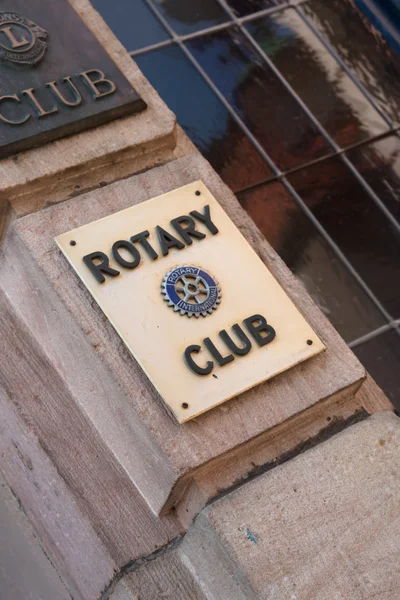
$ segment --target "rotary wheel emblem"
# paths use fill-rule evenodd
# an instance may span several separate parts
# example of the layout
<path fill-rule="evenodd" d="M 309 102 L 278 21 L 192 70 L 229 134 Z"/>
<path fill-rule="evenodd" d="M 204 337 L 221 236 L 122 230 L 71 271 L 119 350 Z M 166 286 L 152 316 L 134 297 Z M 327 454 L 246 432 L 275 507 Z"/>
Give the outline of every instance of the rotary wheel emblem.
<path fill-rule="evenodd" d="M 16 13 L 6 12 L 0 12 L 0 60 L 15 65 L 23 65 L 34 66 L 40 62 L 44 56 L 47 49 L 47 43 L 48 33 L 43 29 L 27 18 Z"/>
<path fill-rule="evenodd" d="M 163 295 L 169 306 L 182 315 L 193 316 L 197 318 L 201 315 L 204 317 L 216 310 L 221 300 L 221 291 L 216 280 L 205 270 L 199 267 L 185 265 L 180 267 L 179 266 L 166 273 L 161 286 Z"/>

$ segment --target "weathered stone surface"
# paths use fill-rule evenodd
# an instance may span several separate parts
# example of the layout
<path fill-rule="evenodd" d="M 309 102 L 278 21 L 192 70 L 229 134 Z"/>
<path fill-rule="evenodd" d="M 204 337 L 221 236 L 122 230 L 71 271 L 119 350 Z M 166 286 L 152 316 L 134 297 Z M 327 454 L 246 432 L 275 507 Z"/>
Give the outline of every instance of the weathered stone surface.
<path fill-rule="evenodd" d="M 2 266 L 2 284 L 15 312 L 47 359 L 63 382 L 72 406 L 83 412 L 115 459 L 121 466 L 155 512 L 165 512 L 173 505 L 182 503 L 181 518 L 200 510 L 209 496 L 234 483 L 260 464 L 274 459 L 309 437 L 315 435 L 334 419 L 346 418 L 362 407 L 354 395 L 364 379 L 364 370 L 356 359 L 243 211 L 232 194 L 200 156 L 194 155 L 81 196 L 78 204 L 72 200 L 18 220 L 13 227 Z M 167 412 L 152 386 L 56 247 L 54 237 L 69 230 L 198 179 L 203 180 L 295 303 L 328 348 L 326 352 L 255 388 L 180 427 Z M 46 410 L 40 415 L 32 402 L 29 407 L 38 423 L 45 418 Z M 151 471 L 142 466 L 152 464 Z M 218 470 L 219 459 L 223 468 Z M 51 427 L 46 435 L 51 436 Z"/>
<path fill-rule="evenodd" d="M 9 488 L 2 474 L 0 472 L 0 596 L 6 600 L 26 600 L 30 599 L 51 600 L 71 600 L 71 595 L 43 550 L 28 521 L 18 504 L 17 500 Z"/>
<path fill-rule="evenodd" d="M 140 114 L 116 120 L 105 125 L 48 144 L 40 148 L 23 152 L 13 157 L 0 160 L 0 198 L 8 199 L 18 214 L 25 214 L 70 197 L 97 186 L 103 182 L 109 182 L 172 159 L 176 140 L 175 118 L 144 77 L 123 47 L 115 37 L 88 0 L 69 0 L 82 19 L 128 80 L 147 104 L 148 108 Z"/>
<path fill-rule="evenodd" d="M 356 397 L 362 407 L 370 414 L 383 410 L 394 410 L 394 407 L 391 402 L 380 387 L 376 383 L 372 377 L 367 372 L 367 378 L 363 385 L 359 389 L 356 394 Z"/>
<path fill-rule="evenodd" d="M 118 568 L 118 564 L 112 560 L 108 550 L 95 529 L 96 524 L 82 511 L 74 498 L 73 489 L 69 489 L 66 482 L 57 470 L 51 459 L 46 453 L 37 437 L 32 430 L 32 425 L 26 422 L 14 411 L 15 407 L 4 390 L 0 387 L 0 409 L 2 417 L 0 424 L 0 464 L 9 484 L 34 528 L 53 563 L 66 581 L 74 599 L 97 600 L 105 587 L 109 584 Z"/>
<path fill-rule="evenodd" d="M 333 438 L 249 483 L 210 506 L 198 518 L 180 548 L 184 560 L 189 561 L 209 600 L 310 600 L 371 600 L 377 598 L 398 600 L 400 581 L 398 566 L 400 546 L 400 419 L 390 411 L 383 411 L 347 429 Z"/>
<path fill-rule="evenodd" d="M 110 600 L 191 600 L 207 600 L 197 582 L 176 551 L 171 551 L 142 565 L 131 573 L 126 574 L 118 584 L 110 596 Z"/>
<path fill-rule="evenodd" d="M 174 515 L 170 515 L 161 520 L 157 519 L 137 490 L 131 477 L 134 472 L 144 482 L 156 475 L 168 482 L 169 472 L 162 474 L 157 464 L 162 458 L 155 444 L 145 436 L 140 421 L 125 422 L 123 396 L 115 383 L 101 376 L 101 366 L 94 361 L 84 379 L 78 367 L 80 360 L 91 360 L 78 352 L 85 340 L 75 337 L 75 361 L 59 363 L 59 369 L 55 369 L 52 360 L 59 361 L 57 349 L 53 347 L 53 356 L 47 354 L 48 347 L 38 345 L 29 328 L 15 313 L 6 296 L 0 290 L 0 352 L 1 356 L 0 379 L 15 413 L 37 437 L 73 496 L 80 511 L 89 521 L 118 568 L 133 559 L 152 552 L 180 534 L 182 528 Z M 113 429 L 116 425 L 112 415 L 116 409 L 121 420 L 113 435 L 114 446 L 109 446 L 111 429 L 97 429 L 89 415 L 103 413 L 104 423 L 108 418 Z M 71 372 L 77 387 L 67 387 L 64 370 Z M 40 290 L 31 291 L 43 299 L 46 292 L 46 286 L 40 286 Z M 53 307 L 59 320 L 65 318 L 62 307 Z M 79 393 L 86 398 L 88 412 L 82 409 Z M 41 327 L 46 330 L 49 324 L 44 317 Z M 24 293 L 24 300 L 29 302 L 29 295 Z M 116 454 L 123 460 L 118 461 Z"/>

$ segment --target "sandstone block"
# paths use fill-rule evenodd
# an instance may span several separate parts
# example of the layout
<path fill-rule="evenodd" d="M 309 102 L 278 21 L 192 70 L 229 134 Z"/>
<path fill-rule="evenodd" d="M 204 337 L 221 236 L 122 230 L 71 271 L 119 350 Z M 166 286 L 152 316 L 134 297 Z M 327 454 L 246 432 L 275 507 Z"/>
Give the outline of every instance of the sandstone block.
<path fill-rule="evenodd" d="M 71 597 L 65 585 L 42 548 L 30 524 L 18 504 L 8 485 L 0 471 L 0 588 L 2 598 L 9 600 L 25 600 L 29 598 L 37 598 L 43 600 L 70 600 Z"/>
<path fill-rule="evenodd" d="M 74 199 L 17 220 L 9 237 L 2 266 L 2 286 L 15 314 L 46 358 L 57 379 L 61 377 L 70 408 L 70 415 L 82 413 L 111 455 L 154 512 L 164 514 L 177 505 L 179 518 L 184 522 L 203 507 L 208 498 L 237 482 L 260 465 L 273 461 L 336 421 L 345 420 L 364 407 L 355 394 L 365 378 L 364 369 L 265 240 L 229 190 L 199 154 L 170 162 L 164 166 L 82 195 L 78 202 Z M 203 181 L 238 227 L 327 347 L 327 351 L 258 386 L 182 426 L 170 416 L 154 389 L 57 248 L 54 238 L 64 232 L 199 179 Z M 44 403 L 40 413 L 35 402 L 27 402 L 25 409 L 46 437 L 52 438 L 50 420 Z M 52 409 L 59 411 L 67 403 L 65 399 L 63 404 Z M 72 437 L 77 430 L 70 426 Z"/>
<path fill-rule="evenodd" d="M 182 554 L 190 563 L 208 598 L 215 600 L 333 600 L 371 600 L 377 598 L 395 600 L 399 598 L 400 580 L 398 565 L 400 540 L 400 419 L 389 411 L 382 411 L 244 486 L 213 504 L 200 515 L 181 547 Z"/>
<path fill-rule="evenodd" d="M 177 551 L 174 550 L 146 562 L 140 566 L 136 567 L 133 572 L 126 574 L 116 586 L 110 596 L 110 600 L 207 600 L 197 582 L 195 577 L 185 565 Z"/>

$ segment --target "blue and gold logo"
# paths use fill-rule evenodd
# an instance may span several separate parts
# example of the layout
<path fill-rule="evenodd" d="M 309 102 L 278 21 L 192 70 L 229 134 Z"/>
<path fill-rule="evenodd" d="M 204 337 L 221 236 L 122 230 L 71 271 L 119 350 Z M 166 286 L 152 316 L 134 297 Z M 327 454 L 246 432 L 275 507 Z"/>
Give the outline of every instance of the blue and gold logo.
<path fill-rule="evenodd" d="M 221 300 L 221 291 L 216 280 L 205 270 L 199 267 L 186 265 L 182 266 L 177 266 L 166 274 L 161 285 L 163 295 L 169 306 L 182 315 L 199 317 L 200 315 L 204 317 L 216 310 Z"/>

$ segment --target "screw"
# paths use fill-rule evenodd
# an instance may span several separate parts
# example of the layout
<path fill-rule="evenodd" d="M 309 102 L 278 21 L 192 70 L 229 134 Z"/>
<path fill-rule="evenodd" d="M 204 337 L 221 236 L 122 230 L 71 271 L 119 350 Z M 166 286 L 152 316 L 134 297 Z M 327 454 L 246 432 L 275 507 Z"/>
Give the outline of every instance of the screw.
<path fill-rule="evenodd" d="M 71 247 L 72 246 L 76 246 L 76 241 L 72 240 L 70 242 Z"/>
<path fill-rule="evenodd" d="M 313 343 L 313 341 L 311 340 L 307 340 L 306 344 L 307 342 L 307 345 L 312 345 Z"/>
<path fill-rule="evenodd" d="M 187 409 L 189 406 L 189 404 L 185 402 L 183 403 L 181 404 L 183 405 L 181 405 L 183 409 Z"/>
<path fill-rule="evenodd" d="M 198 189 L 195 193 L 196 196 L 200 196 L 201 194 L 201 193 Z"/>

